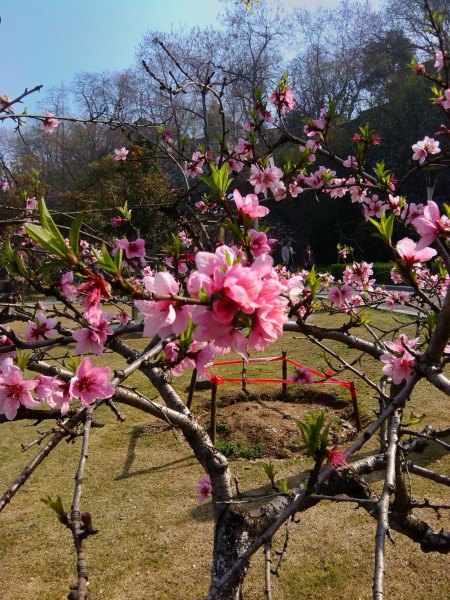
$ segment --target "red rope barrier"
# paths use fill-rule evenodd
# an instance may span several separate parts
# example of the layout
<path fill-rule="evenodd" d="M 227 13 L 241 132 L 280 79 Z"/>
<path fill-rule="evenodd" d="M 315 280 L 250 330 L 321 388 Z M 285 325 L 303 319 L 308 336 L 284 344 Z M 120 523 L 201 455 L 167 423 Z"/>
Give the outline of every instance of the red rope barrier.
<path fill-rule="evenodd" d="M 310 385 L 318 384 L 325 385 L 340 385 L 351 391 L 352 384 L 354 386 L 353 382 L 345 382 L 336 378 L 331 377 L 305 365 L 286 357 L 285 361 L 297 367 L 307 367 L 311 373 L 325 379 L 322 381 L 313 381 Z M 270 378 L 249 378 L 245 377 L 243 381 L 250 383 L 273 383 L 298 384 L 298 382 L 291 381 L 290 379 Z M 234 377 L 226 377 L 216 374 L 211 373 L 207 370 L 204 371 L 206 375 L 212 382 L 212 377 L 217 377 L 219 385 L 228 382 L 242 382 L 242 377 L 238 378 Z M 246 361 L 250 363 L 265 362 L 272 362 L 284 360 L 282 356 L 276 357 L 251 358 Z M 242 364 L 242 359 L 238 360 L 220 361 L 214 362 L 212 366 L 217 366 L 237 364 Z"/>
<path fill-rule="evenodd" d="M 350 391 L 353 405 L 355 419 L 358 431 L 360 431 L 360 422 L 358 402 L 356 388 L 354 382 L 346 382 L 330 376 L 331 371 L 325 374 L 318 371 L 298 362 L 283 356 L 267 357 L 248 359 L 248 363 L 269 362 L 283 361 L 300 368 L 307 367 L 312 374 L 322 378 L 322 380 L 312 382 L 306 385 L 338 385 L 343 387 Z M 221 385 L 227 382 L 236 383 L 266 383 L 270 384 L 299 385 L 299 382 L 281 378 L 259 378 L 225 377 L 215 373 L 211 373 L 205 368 L 205 373 L 213 385 Z M 242 359 L 214 362 L 212 366 L 218 366 L 238 364 L 242 364 Z"/>

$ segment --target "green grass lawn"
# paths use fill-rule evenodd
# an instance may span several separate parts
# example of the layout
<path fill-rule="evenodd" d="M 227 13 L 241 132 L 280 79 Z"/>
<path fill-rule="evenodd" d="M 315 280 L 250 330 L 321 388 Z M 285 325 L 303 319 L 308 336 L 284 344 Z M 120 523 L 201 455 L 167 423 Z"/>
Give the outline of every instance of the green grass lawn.
<path fill-rule="evenodd" d="M 86 541 L 85 546 L 91 579 L 91 591 L 93 599 L 124 600 L 164 599 L 171 600 L 198 600 L 208 588 L 213 536 L 212 510 L 210 502 L 197 506 L 196 479 L 204 474 L 182 437 L 155 420 L 128 407 L 122 408 L 126 421 L 119 424 L 106 406 L 96 411 L 96 419 L 106 426 L 92 431 L 81 510 L 88 510 L 100 532 Z M 0 599 L 5 600 L 53 600 L 66 598 L 69 584 L 75 583 L 75 555 L 70 532 L 61 525 L 39 498 L 61 495 L 66 508 L 70 506 L 80 443 L 79 438 L 72 444 L 62 443 L 39 468 L 0 516 Z M 299 523 L 292 527 L 290 545 L 280 579 L 274 578 L 272 596 L 278 600 L 299 599 L 365 599 L 371 597 L 375 522 L 362 510 L 342 504 L 322 503 L 302 515 Z M 386 598 L 447 600 L 450 559 L 445 556 L 422 553 L 418 545 L 394 532 L 395 545 L 387 546 Z M 0 493 L 14 479 L 37 450 L 35 446 L 23 454 L 19 445 L 32 441 L 46 427 L 14 422 L 0 427 Z M 436 427 L 448 426 L 448 398 L 421 383 L 410 402 L 411 411 L 427 414 L 419 429 L 428 423 Z M 297 335 L 288 334 L 264 354 L 276 357 L 284 348 L 292 358 L 321 370 L 328 369 L 321 350 Z M 241 490 L 262 490 L 268 485 L 260 462 L 268 459 L 246 460 L 238 457 L 231 462 L 232 473 L 238 478 Z M 301 450 L 281 460 L 273 459 L 279 478 L 289 477 L 290 486 L 300 481 L 311 463 Z M 245 599 L 263 599 L 263 556 L 258 554 L 254 559 L 245 584 Z M 447 490 L 412 475 L 414 497 L 420 501 L 425 497 L 437 502 L 449 502 Z M 450 469 L 450 458 L 433 445 L 413 461 L 448 475 Z M 377 407 L 374 392 L 363 384 L 357 383 L 363 421 L 368 423 Z M 220 386 L 219 417 L 241 396 L 239 384 Z M 196 392 L 193 408 L 207 424 L 210 390 L 203 383 Z M 279 377 L 281 368 L 280 363 L 264 363 L 249 366 L 248 375 Z M 309 404 L 316 406 L 313 390 L 310 394 L 290 388 L 289 393 L 303 415 Z M 260 385 L 248 385 L 252 402 L 270 403 L 270 392 L 278 389 Z M 141 375 L 136 372 L 128 383 L 153 398 L 156 394 Z M 377 380 L 381 372 L 381 364 L 365 358 L 359 368 Z M 383 325 L 406 317 L 376 312 L 372 317 L 374 325 Z M 433 528 L 450 527 L 446 514 L 440 522 L 431 511 L 422 511 Z M 191 376 L 187 374 L 173 381 L 175 388 L 185 397 Z M 105 362 L 114 369 L 121 366 L 120 359 L 107 353 Z M 240 375 L 236 367 L 220 367 L 220 374 Z M 219 438 L 237 440 L 238 432 L 219 433 Z M 374 474 L 371 479 L 376 490 L 381 486 L 381 474 Z M 137 338 L 128 340 L 134 347 L 142 347 L 146 341 Z M 342 404 L 347 399 L 345 390 L 334 389 Z M 357 355 L 347 348 L 342 354 L 347 360 Z M 283 531 L 275 539 L 275 547 L 282 547 Z M 317 316 L 316 323 L 331 323 L 326 316 Z M 347 372 L 339 377 L 345 380 L 353 380 Z M 376 447 L 375 439 L 364 452 Z M 336 350 L 340 345 L 329 343 Z"/>

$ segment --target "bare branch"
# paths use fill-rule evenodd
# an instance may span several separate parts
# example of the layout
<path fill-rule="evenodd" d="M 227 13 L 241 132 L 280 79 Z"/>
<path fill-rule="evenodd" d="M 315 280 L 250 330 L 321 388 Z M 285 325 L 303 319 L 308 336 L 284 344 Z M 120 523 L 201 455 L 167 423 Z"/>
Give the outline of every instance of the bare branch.
<path fill-rule="evenodd" d="M 88 580 L 89 576 L 86 559 L 84 553 L 82 539 L 80 503 L 82 494 L 82 489 L 85 467 L 88 454 L 90 428 L 92 421 L 92 412 L 93 408 L 89 408 L 86 412 L 83 430 L 83 437 L 79 463 L 75 478 L 75 487 L 71 510 L 71 526 L 75 548 L 77 556 L 77 566 L 78 580 L 76 590 L 73 590 L 69 597 L 73 600 L 87 600 L 89 596 L 88 589 Z"/>

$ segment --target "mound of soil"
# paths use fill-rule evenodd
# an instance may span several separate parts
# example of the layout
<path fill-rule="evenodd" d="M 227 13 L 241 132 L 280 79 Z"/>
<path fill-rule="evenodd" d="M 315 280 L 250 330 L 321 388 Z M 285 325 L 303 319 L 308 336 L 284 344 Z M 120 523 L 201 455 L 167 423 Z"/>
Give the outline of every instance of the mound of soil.
<path fill-rule="evenodd" d="M 352 407 L 328 392 L 323 392 L 313 400 L 310 393 L 307 402 L 288 397 L 288 401 L 282 401 L 278 398 L 262 396 L 256 397 L 240 395 L 231 403 L 227 397 L 219 400 L 217 416 L 217 447 L 232 458 L 242 456 L 249 458 L 269 457 L 286 458 L 297 452 L 304 451 L 304 443 L 295 420 L 304 421 L 308 413 L 323 410 L 327 416 L 327 421 L 330 425 L 330 439 L 331 443 L 340 445 L 354 438 L 356 434 L 356 429 L 352 416 Z"/>

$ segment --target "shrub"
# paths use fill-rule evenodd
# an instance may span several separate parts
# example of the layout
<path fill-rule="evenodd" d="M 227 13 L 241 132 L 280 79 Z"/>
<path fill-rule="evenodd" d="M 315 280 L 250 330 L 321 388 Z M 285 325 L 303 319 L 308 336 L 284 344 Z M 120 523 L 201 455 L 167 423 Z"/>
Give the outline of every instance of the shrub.
<path fill-rule="evenodd" d="M 224 433 L 228 432 L 230 430 L 230 426 L 228 424 L 220 422 L 217 422 L 216 425 L 216 432 L 221 433 L 221 432 Z"/>
<path fill-rule="evenodd" d="M 390 272 L 393 265 L 389 262 L 374 262 L 373 265 L 374 277 L 378 284 L 392 285 L 393 283 L 390 276 Z"/>
<path fill-rule="evenodd" d="M 240 448 L 239 453 L 242 458 L 251 459 L 261 458 L 264 454 L 264 447 L 262 443 L 258 443 L 252 448 L 244 446 Z"/>
<path fill-rule="evenodd" d="M 226 457 L 234 455 L 238 450 L 238 448 L 237 444 L 231 441 L 229 441 L 217 440 L 215 444 L 216 449 L 220 452 Z"/>

